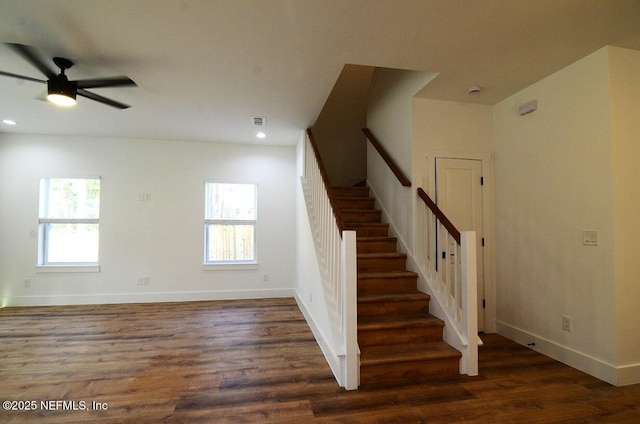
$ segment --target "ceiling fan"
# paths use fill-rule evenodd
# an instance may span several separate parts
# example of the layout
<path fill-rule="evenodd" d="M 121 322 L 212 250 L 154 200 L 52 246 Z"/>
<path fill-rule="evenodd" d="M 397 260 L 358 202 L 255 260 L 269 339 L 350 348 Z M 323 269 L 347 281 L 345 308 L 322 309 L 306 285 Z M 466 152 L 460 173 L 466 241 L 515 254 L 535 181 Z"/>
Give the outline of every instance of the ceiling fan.
<path fill-rule="evenodd" d="M 71 106 L 75 104 L 77 95 L 120 109 L 126 109 L 130 106 L 85 90 L 92 88 L 124 86 L 137 86 L 136 82 L 125 76 L 119 76 L 115 77 L 77 80 L 69 80 L 64 72 L 73 66 L 73 61 L 60 57 L 54 57 L 53 61 L 60 70 L 58 74 L 38 56 L 32 47 L 19 44 L 5 43 L 45 75 L 48 79 L 44 80 L 2 71 L 0 73 L 2 75 L 35 82 L 46 83 L 48 87 L 47 99 L 52 102 L 61 106 Z"/>

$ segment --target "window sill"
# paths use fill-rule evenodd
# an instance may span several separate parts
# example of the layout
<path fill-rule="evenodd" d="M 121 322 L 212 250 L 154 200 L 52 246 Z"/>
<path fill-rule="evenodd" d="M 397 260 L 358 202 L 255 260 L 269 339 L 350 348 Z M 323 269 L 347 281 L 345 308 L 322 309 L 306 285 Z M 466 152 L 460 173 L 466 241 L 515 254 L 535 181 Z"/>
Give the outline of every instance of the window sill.
<path fill-rule="evenodd" d="M 247 262 L 243 263 L 208 263 L 202 265 L 202 271 L 214 271 L 237 270 L 254 270 L 259 269 L 259 264 L 256 262 Z"/>
<path fill-rule="evenodd" d="M 40 265 L 36 267 L 36 273 L 96 273 L 100 272 L 100 265 Z"/>

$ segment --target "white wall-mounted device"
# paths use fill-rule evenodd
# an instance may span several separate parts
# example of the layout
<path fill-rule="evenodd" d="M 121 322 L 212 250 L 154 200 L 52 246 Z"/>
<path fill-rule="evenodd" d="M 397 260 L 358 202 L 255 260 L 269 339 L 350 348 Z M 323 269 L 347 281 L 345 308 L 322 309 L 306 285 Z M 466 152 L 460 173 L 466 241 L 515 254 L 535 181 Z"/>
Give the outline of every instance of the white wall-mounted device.
<path fill-rule="evenodd" d="M 537 105 L 537 100 L 532 100 L 520 106 L 519 107 L 519 115 L 522 116 L 526 115 L 533 112 L 537 110 L 538 104 Z"/>

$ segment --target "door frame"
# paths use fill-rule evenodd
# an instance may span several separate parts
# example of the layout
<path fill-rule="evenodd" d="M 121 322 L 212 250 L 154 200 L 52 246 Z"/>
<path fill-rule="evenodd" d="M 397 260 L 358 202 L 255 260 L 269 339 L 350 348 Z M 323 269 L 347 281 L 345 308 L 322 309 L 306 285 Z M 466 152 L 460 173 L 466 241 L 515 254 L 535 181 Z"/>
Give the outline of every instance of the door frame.
<path fill-rule="evenodd" d="M 482 209 L 485 245 L 483 253 L 484 285 L 484 292 L 485 306 L 484 310 L 485 320 L 485 333 L 496 333 L 496 302 L 495 279 L 495 235 L 494 204 L 495 194 L 494 159 L 492 153 L 477 152 L 443 151 L 429 151 L 424 158 L 422 168 L 424 172 L 421 183 L 428 195 L 435 199 L 436 187 L 436 158 L 477 160 L 481 161 L 484 184 L 482 186 Z"/>

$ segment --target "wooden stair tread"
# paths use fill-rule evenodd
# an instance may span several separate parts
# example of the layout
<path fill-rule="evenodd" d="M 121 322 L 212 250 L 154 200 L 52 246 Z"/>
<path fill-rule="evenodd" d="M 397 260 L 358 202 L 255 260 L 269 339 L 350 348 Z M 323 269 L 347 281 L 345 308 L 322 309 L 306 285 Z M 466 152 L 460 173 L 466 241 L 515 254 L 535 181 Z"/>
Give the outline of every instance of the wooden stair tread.
<path fill-rule="evenodd" d="M 361 366 L 369 366 L 382 365 L 392 363 L 416 361 L 425 361 L 452 358 L 461 358 L 461 353 L 443 341 L 435 341 L 433 342 L 402 344 L 371 346 L 362 349 L 360 358 Z"/>
<path fill-rule="evenodd" d="M 358 294 L 358 303 L 390 302 L 405 301 L 421 300 L 427 302 L 430 300 L 430 296 L 427 294 L 419 292 L 412 293 L 408 293 L 400 292 L 395 293 L 374 293 Z"/>
<path fill-rule="evenodd" d="M 371 197 L 359 196 L 334 196 L 333 198 L 336 202 L 341 203 L 353 204 L 354 203 L 359 204 L 366 203 L 372 207 L 375 203 L 375 198 Z"/>
<path fill-rule="evenodd" d="M 369 191 L 368 187 L 333 187 L 332 190 L 335 198 L 354 198 L 365 197 L 365 198 L 369 197 Z"/>
<path fill-rule="evenodd" d="M 398 241 L 396 237 L 380 236 L 361 236 L 356 238 L 357 253 L 391 252 L 397 251 L 397 245 Z"/>
<path fill-rule="evenodd" d="M 358 330 L 375 330 L 399 328 L 432 327 L 443 327 L 444 325 L 443 321 L 429 314 L 411 314 L 407 315 L 392 315 L 372 316 L 358 317 Z"/>
<path fill-rule="evenodd" d="M 339 209 L 354 209 L 375 210 L 375 199 L 370 197 L 337 197 L 332 198 L 339 207 Z"/>
<path fill-rule="evenodd" d="M 406 271 L 393 271 L 371 272 L 359 272 L 357 276 L 359 280 L 373 279 L 388 278 L 386 279 L 403 278 L 417 278 L 418 274 L 414 272 L 404 270 Z"/>
<path fill-rule="evenodd" d="M 406 258 L 408 254 L 397 252 L 376 252 L 374 253 L 358 253 L 357 256 L 358 259 L 367 259 L 388 258 Z"/>
<path fill-rule="evenodd" d="M 333 190 L 356 191 L 369 191 L 369 187 L 362 185 L 358 185 L 360 186 L 332 186 Z"/>
<path fill-rule="evenodd" d="M 344 223 L 345 227 L 388 227 L 389 225 L 388 223 L 374 222 L 346 222 Z"/>
<path fill-rule="evenodd" d="M 362 237 L 358 237 L 356 238 L 356 242 L 367 242 L 386 241 L 397 241 L 397 237 L 379 236 L 364 236 Z"/>
<path fill-rule="evenodd" d="M 381 219 L 381 211 L 373 209 L 340 209 L 339 214 L 342 220 L 346 222 L 355 223 L 379 223 Z"/>

